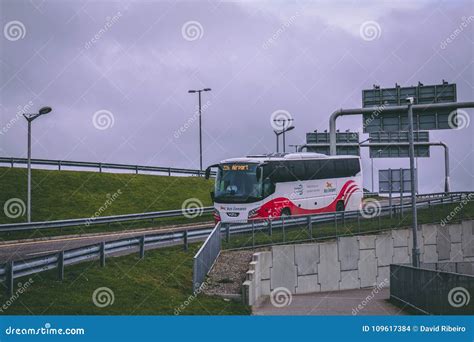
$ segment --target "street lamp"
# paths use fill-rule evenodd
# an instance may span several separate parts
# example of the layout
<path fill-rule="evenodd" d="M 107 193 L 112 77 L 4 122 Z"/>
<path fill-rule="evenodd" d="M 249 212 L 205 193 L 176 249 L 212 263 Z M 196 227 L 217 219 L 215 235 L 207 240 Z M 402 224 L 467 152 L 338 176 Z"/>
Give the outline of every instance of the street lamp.
<path fill-rule="evenodd" d="M 188 93 L 198 93 L 199 109 L 199 136 L 200 156 L 200 174 L 203 169 L 202 166 L 202 139 L 201 112 L 201 92 L 205 91 L 203 92 L 211 91 L 211 88 L 202 88 L 204 89 L 196 90 L 189 90 Z"/>
<path fill-rule="evenodd" d="M 38 113 L 27 114 L 27 113 L 23 114 L 28 123 L 28 152 L 27 156 L 28 160 L 27 167 L 28 170 L 27 175 L 27 221 L 31 223 L 31 122 L 38 117 L 49 113 L 52 111 L 52 107 L 42 107 Z"/>
<path fill-rule="evenodd" d="M 285 132 L 287 132 L 292 130 L 296 127 L 292 126 L 291 126 L 287 128 L 280 131 L 273 130 L 276 136 L 276 148 L 278 153 L 279 151 L 279 136 L 282 135 L 283 135 L 283 152 L 287 151 L 286 150 L 285 145 L 286 144 L 285 139 Z"/>

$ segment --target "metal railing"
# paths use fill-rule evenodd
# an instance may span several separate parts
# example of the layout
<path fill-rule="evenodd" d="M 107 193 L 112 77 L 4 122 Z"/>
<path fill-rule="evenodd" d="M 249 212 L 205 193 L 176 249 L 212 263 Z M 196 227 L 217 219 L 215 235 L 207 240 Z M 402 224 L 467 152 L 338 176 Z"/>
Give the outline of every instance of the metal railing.
<path fill-rule="evenodd" d="M 99 224 L 107 224 L 132 221 L 149 220 L 162 218 L 179 217 L 186 215 L 186 209 L 181 210 L 171 210 L 143 213 L 129 214 L 110 216 L 103 216 L 84 218 L 61 220 L 38 222 L 2 224 L 0 226 L 0 232 L 5 232 L 22 231 L 40 229 L 62 228 L 69 227 L 87 226 Z M 204 207 L 199 209 L 201 213 L 210 213 L 213 211 L 213 207 Z"/>
<path fill-rule="evenodd" d="M 411 208 L 411 202 L 377 207 L 374 213 L 365 213 L 361 210 L 334 212 L 310 215 L 293 216 L 268 220 L 255 220 L 248 222 L 223 223 L 222 228 L 225 239 L 224 249 L 240 249 L 262 247 L 279 244 L 308 242 L 320 239 L 327 239 L 345 236 L 371 233 L 394 229 L 403 225 L 407 227 L 410 223 L 411 216 L 407 215 Z M 441 197 L 435 197 L 417 201 L 417 208 L 430 210 L 430 221 L 421 223 L 439 223 L 434 207 L 466 201 L 472 201 L 474 197 L 471 192 L 460 192 Z"/>
<path fill-rule="evenodd" d="M 13 283 L 15 279 L 25 276 L 57 268 L 59 281 L 64 279 L 64 267 L 69 265 L 92 260 L 99 259 L 101 267 L 105 266 L 106 256 L 121 254 L 128 254 L 138 250 L 141 258 L 145 257 L 145 248 L 154 248 L 167 247 L 182 244 L 187 251 L 189 242 L 194 242 L 201 241 L 211 233 L 212 228 L 205 228 L 193 229 L 191 228 L 186 230 L 175 230 L 166 232 L 149 234 L 112 241 L 103 242 L 63 251 L 52 253 L 45 256 L 15 261 L 9 261 L 0 268 L 0 280 L 5 282 L 7 294 L 12 296 L 14 288 Z"/>
<path fill-rule="evenodd" d="M 341 236 L 341 232 L 338 232 L 338 225 L 349 219 L 363 220 L 358 210 L 350 212 L 339 212 L 297 217 L 285 217 L 272 220 L 232 224 L 218 224 L 213 229 L 201 227 L 169 230 L 165 232 L 155 232 L 135 237 L 93 244 L 73 249 L 52 253 L 45 256 L 32 258 L 19 261 L 10 261 L 0 267 L 0 280 L 5 282 L 8 294 L 12 295 L 14 279 L 24 276 L 52 269 L 58 268 L 58 278 L 63 279 L 65 266 L 89 260 L 99 259 L 102 266 L 105 266 L 105 256 L 119 253 L 126 254 L 138 250 L 143 258 L 146 248 L 158 248 L 181 244 L 187 249 L 188 243 L 207 240 L 195 258 L 201 260 L 195 263 L 193 284 L 202 284 L 203 280 L 215 261 L 221 249 L 221 238 L 225 235 L 227 243 L 232 235 L 248 234 L 253 241 L 253 247 L 257 246 L 255 239 L 256 232 L 266 232 L 270 237 L 275 229 L 279 230 L 285 237 L 286 228 L 306 226 L 310 235 L 316 223 L 334 223 L 335 236 Z M 460 193 L 453 193 L 448 197 L 424 200 L 417 204 L 419 208 L 432 207 L 446 203 L 456 203 L 471 197 L 465 192 Z M 380 215 L 369 220 L 380 220 L 381 215 L 388 215 L 392 212 L 400 212 L 403 207 L 409 208 L 410 204 L 398 205 L 380 207 Z M 354 236 L 359 232 L 353 232 Z"/>
<path fill-rule="evenodd" d="M 392 264 L 390 267 L 390 298 L 425 314 L 450 315 L 472 315 L 474 312 L 474 300 L 470 299 L 474 292 L 474 275 L 456 273 L 430 269 L 424 267 L 418 268 L 406 265 L 398 265 Z M 472 261 L 468 263 L 472 268 Z M 446 265 L 440 268 L 448 268 Z M 456 265 L 456 268 L 461 268 Z"/>
<path fill-rule="evenodd" d="M 222 224 L 218 223 L 209 235 L 199 250 L 196 254 L 193 259 L 193 291 L 197 291 L 201 287 L 204 280 L 206 276 L 211 269 L 218 257 L 220 253 L 221 249 L 221 225 Z"/>
<path fill-rule="evenodd" d="M 174 175 L 188 175 L 199 176 L 204 175 L 204 172 L 197 169 L 177 168 L 169 167 L 162 167 L 138 165 L 111 163 L 89 162 L 57 160 L 43 159 L 31 159 L 32 165 L 47 166 L 57 166 L 59 171 L 64 167 L 93 168 L 101 172 L 105 169 L 114 170 L 121 170 L 132 171 L 137 174 L 141 171 L 161 173 L 165 174 L 169 176 Z M 27 158 L 0 157 L 0 163 L 8 164 L 12 167 L 15 167 L 15 164 L 27 164 Z M 211 176 L 215 176 L 215 172 L 211 172 Z"/>

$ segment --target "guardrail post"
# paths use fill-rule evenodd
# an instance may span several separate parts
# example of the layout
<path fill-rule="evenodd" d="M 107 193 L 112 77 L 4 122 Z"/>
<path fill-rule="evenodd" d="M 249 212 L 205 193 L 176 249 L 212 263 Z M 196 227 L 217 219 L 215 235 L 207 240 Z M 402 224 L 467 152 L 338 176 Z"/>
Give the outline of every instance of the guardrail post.
<path fill-rule="evenodd" d="M 307 219 L 308 230 L 310 238 L 312 239 L 313 236 L 312 231 L 312 220 L 311 216 L 308 216 Z"/>
<path fill-rule="evenodd" d="M 185 230 L 183 234 L 183 237 L 184 251 L 187 251 L 188 249 L 188 230 Z M 220 232 L 219 233 L 220 235 Z"/>
<path fill-rule="evenodd" d="M 168 168 L 168 176 L 171 176 L 171 168 Z"/>
<path fill-rule="evenodd" d="M 141 236 L 139 242 L 139 249 L 140 259 L 143 259 L 145 255 L 145 236 Z"/>
<path fill-rule="evenodd" d="M 139 173 L 138 166 L 137 164 L 135 168 L 135 173 L 138 174 Z"/>
<path fill-rule="evenodd" d="M 58 164 L 58 171 L 61 171 L 61 162 L 59 159 Z"/>
<path fill-rule="evenodd" d="M 358 233 L 360 233 L 360 211 L 357 211 L 357 219 L 358 229 Z"/>
<path fill-rule="evenodd" d="M 105 267 L 105 242 L 101 242 L 100 245 L 100 265 L 101 267 Z"/>
<path fill-rule="evenodd" d="M 286 242 L 286 238 L 285 225 L 285 217 L 283 216 L 281 217 L 282 221 L 282 228 L 283 242 Z"/>
<path fill-rule="evenodd" d="M 14 166 L 14 158 L 11 158 L 11 168 L 15 167 Z"/>
<path fill-rule="evenodd" d="M 57 261 L 58 269 L 58 279 L 61 281 L 65 280 L 64 279 L 64 251 L 60 251 L 58 254 L 58 263 Z"/>
<path fill-rule="evenodd" d="M 8 261 L 6 264 L 5 283 L 6 284 L 7 296 L 11 297 L 13 296 L 14 278 L 14 274 L 13 270 L 14 262 L 12 261 Z"/>
<path fill-rule="evenodd" d="M 254 220 L 252 220 L 252 245 L 253 249 L 255 245 L 255 233 Z"/>
<path fill-rule="evenodd" d="M 225 225 L 226 235 L 226 242 L 229 243 L 230 241 L 230 223 L 229 223 Z"/>
<path fill-rule="evenodd" d="M 271 235 L 272 237 L 272 220 L 270 217 L 269 224 L 269 233 L 268 231 L 270 237 Z"/>
<path fill-rule="evenodd" d="M 102 163 L 99 163 L 99 172 L 102 173 Z"/>
<path fill-rule="evenodd" d="M 335 235 L 337 238 L 337 212 L 334 212 L 334 216 L 335 230 Z"/>

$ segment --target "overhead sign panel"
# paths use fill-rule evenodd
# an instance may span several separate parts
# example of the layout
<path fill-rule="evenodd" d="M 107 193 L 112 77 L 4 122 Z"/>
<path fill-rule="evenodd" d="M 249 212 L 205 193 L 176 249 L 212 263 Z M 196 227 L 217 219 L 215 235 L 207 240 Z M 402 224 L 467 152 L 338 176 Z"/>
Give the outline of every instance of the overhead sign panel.
<path fill-rule="evenodd" d="M 411 182 L 410 169 L 387 169 L 385 170 L 379 170 L 379 193 L 404 193 L 411 192 Z M 415 168 L 415 175 L 417 174 Z M 415 179 L 415 186 L 417 183 Z"/>
<path fill-rule="evenodd" d="M 336 132 L 336 151 L 337 155 L 360 155 L 359 140 L 359 132 Z M 325 132 L 312 132 L 306 134 L 306 143 L 314 146 L 307 146 L 307 151 L 310 152 L 320 153 L 328 155 L 330 154 L 329 147 L 329 133 Z"/>
<path fill-rule="evenodd" d="M 370 143 L 375 143 L 380 144 L 387 143 L 387 145 L 383 145 L 371 146 L 369 149 L 369 154 L 371 158 L 402 158 L 409 157 L 408 132 L 404 131 L 399 132 L 374 132 L 369 134 Z M 430 145 L 420 145 L 418 144 L 414 146 L 415 157 L 430 157 Z M 429 132 L 425 131 L 414 131 L 414 142 L 429 142 Z M 402 143 L 405 145 L 388 145 L 391 144 L 395 144 L 397 143 Z"/>
<path fill-rule="evenodd" d="M 420 83 L 416 86 L 406 87 L 401 87 L 397 85 L 393 88 L 382 88 L 374 85 L 374 89 L 362 90 L 362 104 L 364 108 L 374 107 L 373 113 L 363 115 L 363 123 L 364 133 L 368 133 L 382 131 L 408 131 L 408 121 L 406 112 L 396 113 L 384 113 L 384 108 L 392 106 L 405 105 L 407 97 L 414 97 L 414 104 L 444 103 L 457 101 L 456 84 L 450 84 L 444 81 L 442 84 L 432 85 L 424 85 Z M 436 110 L 414 111 L 414 130 L 450 129 L 456 127 L 456 111 L 444 110 Z"/>

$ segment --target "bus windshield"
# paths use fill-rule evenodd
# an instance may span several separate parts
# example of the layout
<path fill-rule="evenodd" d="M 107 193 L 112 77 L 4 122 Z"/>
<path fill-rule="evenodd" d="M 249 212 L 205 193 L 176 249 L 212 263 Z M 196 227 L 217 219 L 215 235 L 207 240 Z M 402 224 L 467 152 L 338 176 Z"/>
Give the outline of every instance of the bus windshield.
<path fill-rule="evenodd" d="M 235 163 L 233 164 L 221 164 L 218 170 L 215 185 L 215 202 L 222 203 L 248 203 L 257 201 L 261 199 L 262 191 L 262 184 L 261 179 L 257 179 L 257 164 L 241 163 Z"/>

